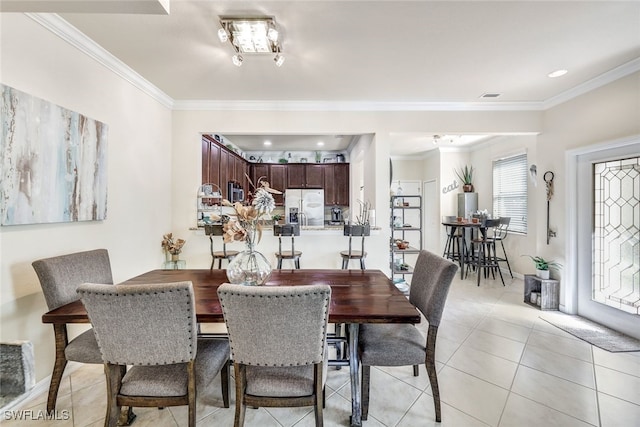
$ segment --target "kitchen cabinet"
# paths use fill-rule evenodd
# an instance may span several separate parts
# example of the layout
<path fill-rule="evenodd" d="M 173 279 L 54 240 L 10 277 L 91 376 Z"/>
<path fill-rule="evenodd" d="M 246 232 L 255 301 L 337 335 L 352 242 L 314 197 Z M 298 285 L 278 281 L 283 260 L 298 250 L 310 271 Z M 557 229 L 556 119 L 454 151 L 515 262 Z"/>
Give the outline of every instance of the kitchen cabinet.
<path fill-rule="evenodd" d="M 269 182 L 271 187 L 275 189 L 284 193 L 286 189 L 288 171 L 286 165 L 278 164 L 270 164 L 269 167 Z M 274 198 L 276 205 L 280 206 L 284 206 L 284 198 L 283 194 L 274 194 Z"/>
<path fill-rule="evenodd" d="M 286 167 L 287 174 L 286 179 L 286 188 L 292 189 L 297 188 L 305 188 L 305 164 L 287 164 Z"/>
<path fill-rule="evenodd" d="M 322 189 L 324 186 L 324 181 L 325 169 L 324 165 L 309 164 L 304 166 L 305 176 L 304 188 L 309 188 Z"/>
<path fill-rule="evenodd" d="M 252 182 L 256 185 L 258 185 L 258 181 L 261 177 L 265 181 L 269 182 L 271 188 L 284 192 L 287 187 L 286 176 L 287 178 L 287 165 L 279 164 L 272 164 L 254 163 L 250 165 L 250 175 Z M 274 194 L 274 200 L 277 206 L 283 206 L 284 202 L 283 195 Z"/>
<path fill-rule="evenodd" d="M 319 164 L 286 164 L 287 172 L 287 188 L 314 189 L 320 189 L 324 188 L 325 165 Z"/>
<path fill-rule="evenodd" d="M 350 183 L 349 178 L 349 164 L 345 163 L 338 164 L 321 165 L 324 169 L 324 181 L 323 186 L 325 190 L 325 205 L 328 206 L 334 205 L 343 206 L 349 206 L 350 201 L 349 198 L 350 193 L 349 188 Z"/>
<path fill-rule="evenodd" d="M 234 181 L 240 184 L 246 193 L 249 189 L 248 180 L 246 176 L 249 168 L 247 161 L 218 142 L 208 135 L 203 135 L 202 140 L 202 184 L 209 183 L 219 186 L 222 192 L 222 197 L 229 199 L 228 186 L 229 181 Z"/>
<path fill-rule="evenodd" d="M 229 163 L 229 152 L 225 149 L 221 149 L 220 157 L 219 170 L 219 175 L 220 175 L 218 184 L 222 189 L 223 194 L 225 199 L 229 199 L 230 195 L 228 193 L 228 182 L 231 178 Z"/>

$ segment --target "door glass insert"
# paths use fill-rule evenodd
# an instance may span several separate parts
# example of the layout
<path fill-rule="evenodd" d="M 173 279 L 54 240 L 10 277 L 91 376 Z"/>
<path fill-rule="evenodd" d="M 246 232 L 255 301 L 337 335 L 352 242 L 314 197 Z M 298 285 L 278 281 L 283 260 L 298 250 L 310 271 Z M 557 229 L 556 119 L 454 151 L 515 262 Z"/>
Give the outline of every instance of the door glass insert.
<path fill-rule="evenodd" d="M 593 164 L 594 194 L 594 227 L 593 231 L 594 245 L 594 258 L 592 288 L 592 300 L 634 314 L 640 314 L 640 157 L 635 157 Z"/>

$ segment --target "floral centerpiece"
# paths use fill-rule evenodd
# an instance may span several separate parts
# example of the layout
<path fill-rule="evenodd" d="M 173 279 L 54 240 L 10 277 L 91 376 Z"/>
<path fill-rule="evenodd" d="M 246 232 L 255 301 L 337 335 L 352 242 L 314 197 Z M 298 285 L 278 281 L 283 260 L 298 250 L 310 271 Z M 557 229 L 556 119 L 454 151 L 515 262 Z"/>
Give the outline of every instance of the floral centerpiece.
<path fill-rule="evenodd" d="M 181 239 L 174 239 L 172 233 L 167 234 L 163 235 L 163 239 L 161 243 L 162 248 L 164 249 L 166 253 L 171 255 L 172 261 L 178 260 L 179 256 L 186 241 L 187 240 Z"/>
<path fill-rule="evenodd" d="M 227 276 L 230 282 L 249 285 L 263 285 L 271 274 L 271 267 L 264 255 L 257 251 L 255 246 L 261 240 L 262 232 L 261 220 L 270 216 L 275 207 L 275 202 L 272 194 L 282 194 L 280 191 L 270 188 L 269 183 L 260 177 L 256 185 L 249 179 L 250 184 L 255 191 L 247 194 L 246 204 L 238 202 L 232 204 L 226 199 L 221 202 L 223 206 L 233 207 L 236 217 L 230 216 L 214 217 L 213 220 L 222 220 L 224 233 L 223 237 L 226 244 L 235 241 L 244 241 L 247 249 L 234 257 L 227 267 Z"/>

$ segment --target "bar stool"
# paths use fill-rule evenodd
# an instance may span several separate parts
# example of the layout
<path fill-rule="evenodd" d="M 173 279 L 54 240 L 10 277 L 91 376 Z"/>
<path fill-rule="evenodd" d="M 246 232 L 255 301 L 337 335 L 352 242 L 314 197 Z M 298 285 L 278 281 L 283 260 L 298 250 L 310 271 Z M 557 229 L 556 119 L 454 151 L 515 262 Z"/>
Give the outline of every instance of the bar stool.
<path fill-rule="evenodd" d="M 224 232 L 222 224 L 210 224 L 205 226 L 205 234 L 209 236 L 210 242 L 210 250 L 212 258 L 210 269 L 214 269 L 215 260 L 218 259 L 218 269 L 222 269 L 222 261 L 225 260 L 229 261 L 238 255 L 239 251 L 231 250 L 226 250 L 226 244 L 223 238 L 222 243 L 223 241 L 222 251 L 214 251 L 214 247 L 213 236 L 223 236 Z"/>
<path fill-rule="evenodd" d="M 348 269 L 348 264 L 351 259 L 358 259 L 360 262 L 360 267 L 363 271 L 365 268 L 365 260 L 367 253 L 364 249 L 365 237 L 370 235 L 370 225 L 345 225 L 343 234 L 349 237 L 349 245 L 348 250 L 339 252 L 342 258 L 342 269 Z M 352 250 L 352 238 L 355 237 L 361 237 L 361 250 Z"/>
<path fill-rule="evenodd" d="M 498 262 L 506 262 L 511 278 L 513 278 L 513 274 L 511 269 L 503 241 L 505 240 L 508 234 L 508 229 L 510 222 L 511 217 L 499 217 L 500 225 L 493 230 L 493 238 L 496 242 L 500 242 L 502 249 L 503 257 L 498 257 L 496 254 L 496 258 Z"/>
<path fill-rule="evenodd" d="M 283 259 L 290 259 L 294 261 L 294 265 L 296 269 L 300 269 L 300 258 L 303 252 L 295 250 L 295 236 L 300 236 L 300 229 L 298 224 L 274 225 L 273 228 L 273 234 L 278 236 L 279 245 L 276 253 L 277 263 L 277 269 L 282 269 L 282 263 Z M 291 250 L 282 250 L 282 237 L 291 236 Z"/>
<path fill-rule="evenodd" d="M 480 286 L 480 280 L 482 273 L 487 278 L 490 271 L 495 280 L 495 271 L 497 270 L 501 279 L 503 286 L 505 286 L 504 280 L 497 259 L 495 241 L 493 238 L 488 236 L 488 229 L 498 227 L 500 223 L 500 219 L 483 219 L 478 236 L 472 239 L 470 253 L 471 259 L 467 266 L 466 274 L 468 274 L 469 268 L 473 267 L 477 275 L 477 285 Z"/>
<path fill-rule="evenodd" d="M 459 261 L 463 253 L 462 242 L 462 232 L 464 231 L 461 227 L 445 226 L 445 230 L 447 234 L 447 238 L 442 256 L 453 261 Z M 444 216 L 442 220 L 443 223 L 451 223 L 457 221 L 457 216 Z"/>

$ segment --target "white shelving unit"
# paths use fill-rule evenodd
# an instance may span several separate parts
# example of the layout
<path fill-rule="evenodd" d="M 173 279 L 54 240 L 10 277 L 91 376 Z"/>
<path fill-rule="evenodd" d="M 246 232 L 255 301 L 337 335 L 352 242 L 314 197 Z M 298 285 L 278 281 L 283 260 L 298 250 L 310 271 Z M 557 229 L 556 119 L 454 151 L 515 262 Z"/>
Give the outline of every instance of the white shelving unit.
<path fill-rule="evenodd" d="M 196 199 L 197 221 L 198 227 L 203 227 L 205 224 L 205 218 L 211 213 L 219 215 L 221 212 L 222 192 L 220 188 L 217 184 L 207 183 L 199 186 Z"/>

